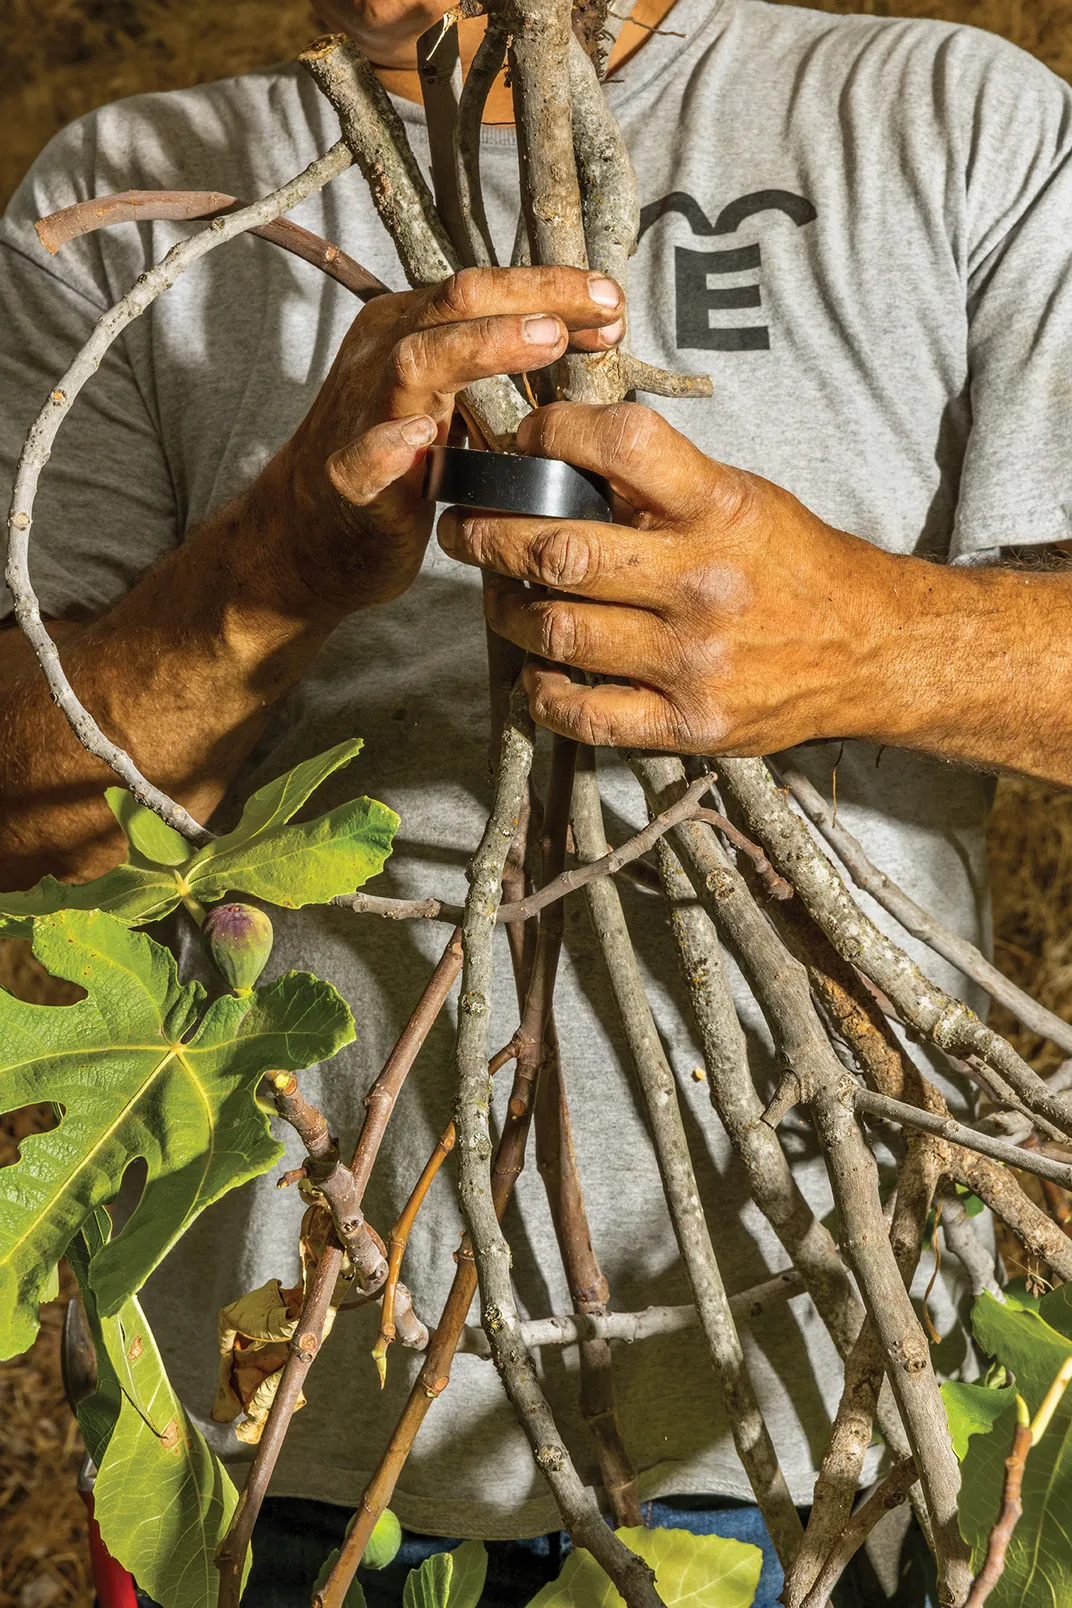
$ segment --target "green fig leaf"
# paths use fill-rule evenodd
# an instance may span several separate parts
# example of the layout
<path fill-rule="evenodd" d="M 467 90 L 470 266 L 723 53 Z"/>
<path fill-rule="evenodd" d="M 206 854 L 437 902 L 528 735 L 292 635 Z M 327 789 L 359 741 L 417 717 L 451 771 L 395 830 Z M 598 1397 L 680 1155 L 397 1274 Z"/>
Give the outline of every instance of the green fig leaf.
<path fill-rule="evenodd" d="M 97 1355 L 98 1389 L 79 1408 L 79 1423 L 98 1469 L 94 1489 L 94 1511 L 106 1548 L 161 1608 L 200 1608 L 215 1600 L 219 1577 L 214 1562 L 215 1549 L 226 1533 L 238 1499 L 231 1479 L 191 1421 L 171 1388 L 152 1331 L 137 1301 L 131 1297 L 113 1317 L 101 1317 L 88 1274 L 93 1260 L 108 1243 L 107 1217 L 99 1211 L 72 1244 L 69 1254 L 81 1287 Z"/>
<path fill-rule="evenodd" d="M 973 1330 L 980 1345 L 1015 1376 L 1015 1385 L 991 1392 L 982 1387 L 960 1387 L 950 1418 L 963 1479 L 958 1504 L 961 1533 L 971 1546 L 973 1568 L 978 1571 L 985 1557 L 989 1536 L 1001 1504 L 1005 1473 L 1004 1462 L 1011 1448 L 1016 1418 L 1015 1394 L 1022 1395 L 1034 1416 L 1060 1368 L 1072 1352 L 1072 1340 L 1047 1321 L 1047 1310 L 1063 1319 L 1068 1306 L 1047 1295 L 1036 1312 L 983 1294 L 973 1308 Z M 1067 1392 L 1046 1432 L 1027 1455 L 1022 1494 L 1023 1512 L 1010 1540 L 1003 1572 L 988 1600 L 989 1608 L 1027 1608 L 1031 1604 L 1072 1602 L 1072 1539 L 1066 1519 L 1072 1505 L 1072 1400 Z M 985 1428 L 989 1407 L 981 1398 L 990 1395 L 1004 1399 L 1004 1407 Z M 976 1396 L 967 1404 L 964 1392 L 973 1388 Z M 943 1390 L 949 1411 L 949 1385 Z"/>
<path fill-rule="evenodd" d="M 954 1449 L 958 1459 L 963 1460 L 967 1452 L 969 1439 L 972 1435 L 990 1433 L 999 1417 L 1015 1404 L 1016 1388 L 1012 1384 L 993 1389 L 980 1384 L 947 1381 L 941 1388 Z"/>
<path fill-rule="evenodd" d="M 191 845 L 181 834 L 169 826 L 153 812 L 138 802 L 126 788 L 112 787 L 105 790 L 105 797 L 113 813 L 124 831 L 130 845 L 146 859 L 156 865 L 171 867 L 183 865 L 191 856 Z"/>
<path fill-rule="evenodd" d="M 657 1591 L 666 1608 L 747 1608 L 753 1601 L 762 1569 L 762 1553 L 757 1546 L 714 1535 L 696 1535 L 685 1530 L 634 1528 L 618 1529 L 617 1536 L 655 1570 Z M 624 1608 L 624 1601 L 600 1565 L 585 1549 L 570 1552 L 558 1580 L 545 1586 L 532 1600 L 527 1608 Z"/>
<path fill-rule="evenodd" d="M 65 884 L 47 876 L 28 892 L 0 893 L 0 937 L 30 937 L 34 920 L 63 909 L 101 909 L 129 925 L 145 925 L 167 915 L 185 896 L 206 905 L 240 892 L 289 909 L 327 901 L 339 894 L 351 892 L 382 871 L 400 821 L 389 807 L 365 797 L 352 800 L 313 821 L 290 825 L 291 818 L 325 779 L 356 756 L 363 744 L 354 738 L 299 766 L 252 794 L 235 829 L 197 851 L 121 789 L 107 789 L 110 804 L 128 837 L 130 848 L 126 863 L 85 884 Z"/>
<path fill-rule="evenodd" d="M 366 1598 L 362 1587 L 355 1577 L 351 1582 L 343 1599 L 343 1608 L 366 1608 Z M 314 1583 L 314 1593 L 325 1585 L 340 1555 L 340 1548 L 335 1548 L 327 1557 Z"/>
<path fill-rule="evenodd" d="M 403 1592 L 403 1608 L 476 1608 L 483 1590 L 488 1564 L 486 1549 L 481 1541 L 471 1540 L 463 1543 L 453 1551 L 433 1554 L 408 1575 Z"/>
<path fill-rule="evenodd" d="M 0 1170 L 0 1356 L 25 1350 L 37 1332 L 37 1307 L 52 1270 L 89 1215 L 116 1195 L 126 1168 L 140 1156 L 147 1164 L 147 1180 L 141 1199 L 121 1233 L 94 1257 L 90 1278 L 104 1316 L 115 1316 L 199 1213 L 229 1190 L 266 1171 L 283 1153 L 254 1097 L 258 1081 L 266 1069 L 299 1069 L 332 1056 L 355 1035 L 350 1010 L 331 985 L 306 974 L 292 973 L 247 997 L 224 996 L 208 1004 L 199 983 L 180 985 L 174 959 L 165 948 L 101 912 L 64 911 L 35 923 L 34 952 L 49 972 L 85 987 L 87 998 L 68 1006 L 29 1005 L 0 990 L 0 1065 L 3 1111 L 50 1100 L 64 1111 L 55 1129 L 23 1139 L 18 1162 Z"/>

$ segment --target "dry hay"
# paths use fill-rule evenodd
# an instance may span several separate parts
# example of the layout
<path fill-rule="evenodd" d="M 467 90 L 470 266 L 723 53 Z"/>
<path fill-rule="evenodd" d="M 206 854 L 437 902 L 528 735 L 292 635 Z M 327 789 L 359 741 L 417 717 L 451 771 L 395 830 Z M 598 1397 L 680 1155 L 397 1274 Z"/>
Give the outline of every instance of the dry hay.
<path fill-rule="evenodd" d="M 138 91 L 175 88 L 288 58 L 319 28 L 304 0 L 8 0 L 0 15 L 0 199 L 6 199 L 37 152 L 60 126 L 95 106 Z M 0 1419 L 3 1429 L 0 1487 L 0 1608 L 90 1608 L 92 1597 L 86 1573 L 83 1507 L 74 1490 L 79 1446 L 59 1385 L 58 1344 L 61 1305 L 46 1308 L 41 1338 L 27 1356 L 0 1368 Z M 1002 782 L 990 836 L 998 960 L 1011 976 L 1053 1008 L 1072 1018 L 1072 804 L 1068 795 L 1029 782 Z M 933 16 L 994 30 L 1042 57 L 1053 69 L 1072 78 L 1072 0 L 946 0 L 942 5 L 920 0 L 826 0 L 821 10 L 907 16 Z M 0 944 L 0 979 L 26 998 L 45 998 L 45 985 L 23 945 Z M 0 1164 L 13 1158 L 16 1140 L 49 1121 L 46 1109 L 38 1108 L 9 1119 L 0 1135 Z M 1044 1069 L 1053 1068 L 1055 1053 L 1023 1034 L 1019 1046 Z"/>

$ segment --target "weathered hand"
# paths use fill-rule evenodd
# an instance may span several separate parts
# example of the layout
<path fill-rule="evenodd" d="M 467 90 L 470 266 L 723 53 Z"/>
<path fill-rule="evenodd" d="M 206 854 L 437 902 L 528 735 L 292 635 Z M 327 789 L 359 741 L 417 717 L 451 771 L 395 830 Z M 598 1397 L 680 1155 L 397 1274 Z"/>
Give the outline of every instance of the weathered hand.
<path fill-rule="evenodd" d="M 439 523 L 439 542 L 455 558 L 496 572 L 485 602 L 492 629 L 552 665 L 529 664 L 526 673 L 532 712 L 538 723 L 587 743 L 710 754 L 766 754 L 814 737 L 869 734 L 879 676 L 894 656 L 896 568 L 903 561 L 823 523 L 786 491 L 756 476 L 712 462 L 656 413 L 635 403 L 603 408 L 558 403 L 526 418 L 518 441 L 522 451 L 562 459 L 607 475 L 619 500 L 617 525 L 513 517 L 451 509 Z M 619 679 L 593 687 L 574 681 L 556 664 Z"/>
<path fill-rule="evenodd" d="M 433 440 L 447 436 L 457 392 L 476 379 L 543 368 L 567 350 L 605 351 L 621 338 L 623 299 L 619 286 L 598 274 L 569 268 L 466 269 L 434 288 L 377 297 L 355 318 L 313 407 L 288 444 L 266 470 L 268 505 L 279 514 L 281 583 L 302 593 L 297 605 L 339 614 L 388 601 L 405 590 L 418 573 L 431 528 L 434 509 L 420 496 L 424 450 Z"/>

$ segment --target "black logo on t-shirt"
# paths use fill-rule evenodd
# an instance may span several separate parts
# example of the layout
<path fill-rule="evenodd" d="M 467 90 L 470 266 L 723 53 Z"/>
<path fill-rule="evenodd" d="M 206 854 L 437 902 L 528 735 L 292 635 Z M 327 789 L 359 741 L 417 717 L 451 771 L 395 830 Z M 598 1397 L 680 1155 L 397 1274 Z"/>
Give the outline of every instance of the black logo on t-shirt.
<path fill-rule="evenodd" d="M 676 338 L 677 348 L 724 351 L 765 350 L 770 348 L 770 331 L 767 325 L 728 327 L 712 323 L 711 312 L 762 306 L 760 282 L 731 286 L 709 284 L 709 278 L 761 269 L 762 259 L 758 242 L 729 249 L 705 252 L 675 246 Z M 694 198 L 680 190 L 642 208 L 638 240 L 659 219 L 668 213 L 679 213 L 687 220 L 694 235 L 724 236 L 734 234 L 746 220 L 768 211 L 782 212 L 799 227 L 814 221 L 818 215 L 811 201 L 785 190 L 767 190 L 748 194 L 726 205 L 712 224 Z"/>

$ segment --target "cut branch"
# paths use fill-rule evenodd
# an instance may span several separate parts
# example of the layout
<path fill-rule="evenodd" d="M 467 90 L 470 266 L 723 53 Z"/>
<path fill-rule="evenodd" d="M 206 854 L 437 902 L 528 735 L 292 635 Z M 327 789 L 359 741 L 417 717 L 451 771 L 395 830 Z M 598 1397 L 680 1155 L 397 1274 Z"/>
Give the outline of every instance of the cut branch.
<path fill-rule="evenodd" d="M 1039 1152 L 1007 1143 L 959 1122 L 951 1117 L 937 1115 L 859 1086 L 853 1096 L 858 1110 L 866 1114 L 932 1134 L 958 1146 L 988 1157 L 1005 1165 L 1033 1173 L 1066 1189 L 1072 1189 L 1072 1165 L 1051 1159 Z"/>
<path fill-rule="evenodd" d="M 471 63 L 459 98 L 456 147 L 454 152 L 456 183 L 468 245 L 467 260 L 478 266 L 496 266 L 497 260 L 485 209 L 479 162 L 482 120 L 489 93 L 503 66 L 506 53 L 506 33 L 500 16 L 492 14 L 488 19 L 484 36 Z"/>
<path fill-rule="evenodd" d="M 698 815 L 712 819 L 715 813 L 702 811 L 698 801 L 709 788 L 713 778 L 709 775 L 692 782 L 683 798 L 617 849 L 610 851 L 593 864 L 579 865 L 553 878 L 543 887 L 522 899 L 501 905 L 496 914 L 497 923 L 506 924 L 529 920 L 553 903 L 598 878 L 614 874 L 650 850 L 672 826 Z M 358 914 L 375 914 L 391 919 L 430 919 L 459 922 L 465 908 L 433 898 L 411 901 L 387 899 L 356 893 L 336 897 L 331 904 Z M 739 833 L 733 838 L 747 852 L 765 861 L 761 851 Z M 736 830 L 723 817 L 717 816 L 717 824 L 733 835 Z"/>
<path fill-rule="evenodd" d="M 317 42 L 299 57 L 338 114 L 345 144 L 364 175 L 379 215 L 394 242 L 407 280 L 414 286 L 432 285 L 450 277 L 461 263 L 436 213 L 434 202 L 408 142 L 404 126 L 367 59 L 345 35 L 331 35 Z M 490 446 L 509 446 L 528 407 L 508 379 L 501 376 L 472 383 L 462 397 Z"/>
<path fill-rule="evenodd" d="M 229 213 L 234 208 L 248 205 L 220 192 L 174 191 L 128 191 L 81 202 L 38 220 L 34 227 L 45 248 L 54 254 L 69 240 L 122 222 L 187 221 Z M 245 231 L 276 245 L 316 267 L 364 301 L 389 293 L 390 288 L 337 246 L 288 219 L 278 218 Z"/>
<path fill-rule="evenodd" d="M 747 1174 L 750 1193 L 801 1274 L 842 1358 L 849 1355 L 865 1315 L 831 1234 L 816 1217 L 800 1189 L 778 1140 L 762 1120 L 763 1108 L 749 1069 L 746 1043 L 723 966 L 718 937 L 671 847 L 664 841 L 659 844 L 659 869 L 670 910 L 670 924 L 704 1055 L 711 1101 Z"/>
<path fill-rule="evenodd" d="M 654 1306 L 635 1312 L 592 1314 L 573 1313 L 526 1321 L 521 1327 L 525 1343 L 531 1349 L 579 1344 L 590 1339 L 631 1344 L 652 1337 L 677 1333 L 696 1327 L 700 1321 L 695 1304 L 668 1307 Z M 754 1321 L 774 1307 L 807 1293 L 803 1278 L 796 1270 L 788 1270 L 774 1278 L 729 1297 L 730 1310 L 737 1324 Z M 466 1326 L 458 1350 L 490 1358 L 490 1348 L 482 1328 Z"/>
<path fill-rule="evenodd" d="M 806 824 L 793 812 L 762 761 L 747 759 L 720 760 L 720 783 L 742 809 L 752 834 L 763 844 L 775 865 L 792 883 L 834 948 L 855 966 L 890 1000 L 903 1021 L 948 1053 L 965 1058 L 975 1055 L 994 1068 L 1033 1111 L 1037 1111 L 1065 1133 L 1072 1131 L 1070 1112 L 1006 1040 L 985 1025 L 965 1003 L 955 999 L 927 978 L 920 968 L 857 907 L 834 867 L 813 840 Z"/>
<path fill-rule="evenodd" d="M 535 1130 L 537 1165 L 546 1193 L 570 1294 L 576 1313 L 598 1317 L 606 1314 L 610 1293 L 592 1241 L 573 1141 L 556 1026 L 550 1015 L 544 1038 L 543 1060 L 535 1098 Z M 607 1340 L 588 1337 L 580 1343 L 581 1412 L 595 1445 L 602 1480 L 616 1528 L 640 1526 L 642 1519 L 635 1469 L 626 1449 L 618 1416 L 612 1354 Z M 543 839 L 542 876 L 553 879 L 565 860 L 577 751 L 575 743 L 555 737 Z M 549 907 L 541 919 L 539 943 L 553 942 L 559 950 L 564 934 L 564 910 L 561 903 Z M 535 959 L 538 964 L 541 950 L 538 943 Z"/>
<path fill-rule="evenodd" d="M 856 885 L 865 891 L 908 932 L 978 984 L 996 1001 L 1009 1010 L 1024 1026 L 1072 1054 L 1072 1025 L 1049 1011 L 1002 974 L 975 946 L 943 926 L 870 861 L 857 839 L 835 819 L 834 812 L 811 782 L 796 769 L 782 769 L 782 778 L 808 819 L 816 826 L 844 864 Z"/>
<path fill-rule="evenodd" d="M 39 601 L 29 575 L 29 545 L 34 503 L 41 475 L 62 422 L 83 387 L 121 332 L 186 270 L 219 245 L 286 212 L 349 167 L 352 157 L 341 141 L 282 187 L 238 212 L 216 219 L 205 229 L 172 247 L 160 262 L 140 276 L 131 291 L 102 316 L 31 426 L 18 464 L 8 525 L 8 549 L 5 579 L 13 600 L 15 617 L 41 665 L 52 696 L 84 748 L 110 768 L 139 801 L 198 848 L 213 840 L 214 835 L 140 772 L 130 755 L 109 738 L 77 697 L 62 666 L 58 650 L 42 619 Z"/>
<path fill-rule="evenodd" d="M 647 1113 L 666 1197 L 738 1451 L 783 1566 L 790 1564 L 803 1531 L 754 1393 L 711 1241 L 684 1132 L 675 1084 L 650 1009 L 616 888 L 608 878 L 589 883 L 585 893 Z M 607 853 L 593 753 L 583 752 L 574 791 L 573 832 L 579 858 L 592 861 Z"/>
<path fill-rule="evenodd" d="M 460 263 L 470 263 L 469 236 L 457 181 L 454 157 L 458 128 L 458 105 L 462 81 L 457 18 L 449 12 L 418 38 L 417 61 L 429 146 L 436 215 L 448 236 Z"/>
<path fill-rule="evenodd" d="M 864 1544 L 875 1527 L 890 1511 L 903 1504 L 918 1476 L 914 1459 L 908 1456 L 897 1463 L 851 1517 L 827 1557 L 813 1587 L 801 1608 L 826 1608 L 831 1593 L 853 1557 Z"/>
<path fill-rule="evenodd" d="M 289 1354 L 250 1472 L 233 1515 L 228 1532 L 219 1545 L 215 1560 L 220 1573 L 218 1608 L 239 1608 L 243 1572 L 254 1526 L 309 1370 L 319 1351 L 323 1330 L 342 1264 L 342 1250 L 329 1244 L 322 1252 L 306 1292 L 295 1333 L 289 1344 Z"/>
<path fill-rule="evenodd" d="M 967 1558 L 958 1527 L 956 1504 L 959 1472 L 927 1344 L 898 1271 L 882 1213 L 874 1158 L 840 1090 L 846 1078 L 815 1013 L 805 968 L 790 956 L 707 825 L 688 822 L 674 829 L 672 840 L 698 895 L 715 924 L 727 934 L 747 972 L 781 1055 L 809 1091 L 838 1209 L 843 1244 L 881 1341 L 891 1380 L 924 1487 L 937 1548 L 940 1586 L 951 1602 L 961 1601 L 967 1590 Z M 685 776 L 679 760 L 632 757 L 630 763 L 644 787 L 652 810 L 661 810 L 684 790 Z"/>
<path fill-rule="evenodd" d="M 459 1142 L 459 1192 L 477 1266 L 482 1303 L 482 1320 L 496 1367 L 532 1448 L 534 1459 L 547 1479 L 574 1544 L 589 1549 L 630 1605 L 659 1604 L 650 1569 L 607 1528 L 596 1504 L 578 1476 L 540 1385 L 532 1359 L 520 1335 L 520 1321 L 511 1285 L 509 1247 L 499 1225 L 493 1198 L 487 1064 L 487 1027 L 493 971 L 491 942 L 506 860 L 526 795 L 534 743 L 526 695 L 519 685 L 503 734 L 494 807 L 471 867 L 463 937 L 465 956 L 457 1046 L 458 1094 L 455 1117 Z M 547 1002 L 537 1027 L 547 1023 L 554 980 L 553 963 L 545 980 Z M 533 980 L 537 980 L 541 957 L 537 949 Z"/>

